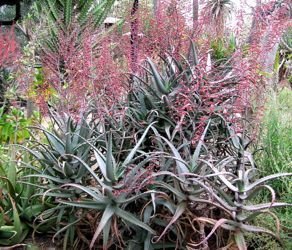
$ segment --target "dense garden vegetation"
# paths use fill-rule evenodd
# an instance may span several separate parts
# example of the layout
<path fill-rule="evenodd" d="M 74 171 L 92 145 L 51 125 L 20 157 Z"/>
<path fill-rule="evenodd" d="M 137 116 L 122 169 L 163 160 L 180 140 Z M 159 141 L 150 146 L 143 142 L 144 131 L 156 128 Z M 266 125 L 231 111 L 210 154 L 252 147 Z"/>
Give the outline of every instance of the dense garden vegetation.
<path fill-rule="evenodd" d="M 292 130 L 291 53 L 292 45 L 291 18 L 292 8 L 289 1 L 240 1 L 218 0 L 194 1 L 91 0 L 24 0 L 20 1 L 2 1 L 0 10 L 0 157 L 0 249 L 46 249 L 50 247 L 58 249 L 241 249 L 291 249 L 292 183 Z"/>

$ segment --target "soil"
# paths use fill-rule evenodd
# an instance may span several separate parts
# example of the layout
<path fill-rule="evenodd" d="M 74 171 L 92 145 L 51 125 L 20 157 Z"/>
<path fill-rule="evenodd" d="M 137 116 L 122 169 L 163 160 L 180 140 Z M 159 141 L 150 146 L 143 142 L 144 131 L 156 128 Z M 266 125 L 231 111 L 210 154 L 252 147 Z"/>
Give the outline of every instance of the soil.
<path fill-rule="evenodd" d="M 18 244 L 13 246 L 5 247 L 3 246 L 2 248 L 0 245 L 0 250 L 57 250 L 60 248 L 57 248 L 50 238 L 46 237 L 47 236 L 37 235 L 33 241 L 32 237 L 28 237 L 22 244 Z"/>

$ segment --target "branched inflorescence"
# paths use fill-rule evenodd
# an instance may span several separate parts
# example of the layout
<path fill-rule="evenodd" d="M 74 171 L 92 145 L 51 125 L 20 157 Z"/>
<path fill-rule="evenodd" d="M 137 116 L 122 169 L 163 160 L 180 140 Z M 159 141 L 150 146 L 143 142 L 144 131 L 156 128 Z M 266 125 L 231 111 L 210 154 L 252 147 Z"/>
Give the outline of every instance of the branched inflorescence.
<path fill-rule="evenodd" d="M 17 57 L 19 52 L 18 45 L 17 41 L 16 41 L 14 32 L 14 28 L 12 28 L 8 31 L 5 31 L 1 30 L 0 33 L 0 68 L 7 66 L 11 66 Z"/>

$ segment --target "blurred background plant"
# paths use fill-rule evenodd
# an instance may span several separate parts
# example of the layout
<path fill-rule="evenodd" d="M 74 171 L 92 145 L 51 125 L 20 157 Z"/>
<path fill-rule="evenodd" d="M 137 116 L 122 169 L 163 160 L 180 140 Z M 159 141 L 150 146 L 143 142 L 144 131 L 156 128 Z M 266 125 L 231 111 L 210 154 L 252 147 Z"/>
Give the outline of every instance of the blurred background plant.
<path fill-rule="evenodd" d="M 8 113 L 3 114 L 4 112 L 4 108 L 3 106 L 0 110 L 0 139 L 1 143 L 5 144 L 14 143 L 20 143 L 24 141 L 30 137 L 29 132 L 27 127 L 31 124 L 31 120 L 30 119 L 26 119 L 23 111 L 18 108 L 15 107 L 11 109 Z"/>
<path fill-rule="evenodd" d="M 211 42 L 212 54 L 215 60 L 218 60 L 223 59 L 228 60 L 232 55 L 236 49 L 236 43 L 235 36 L 233 35 L 229 37 L 231 38 L 225 40 L 224 38 L 215 40 Z"/>

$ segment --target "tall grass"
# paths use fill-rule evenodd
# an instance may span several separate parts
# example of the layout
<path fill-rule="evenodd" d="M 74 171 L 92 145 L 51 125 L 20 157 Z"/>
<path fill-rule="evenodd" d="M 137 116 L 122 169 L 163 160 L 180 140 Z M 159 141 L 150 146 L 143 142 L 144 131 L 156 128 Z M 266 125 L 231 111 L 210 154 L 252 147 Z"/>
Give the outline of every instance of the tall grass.
<path fill-rule="evenodd" d="M 291 89 L 285 88 L 277 92 L 273 92 L 270 94 L 270 98 L 267 104 L 260 137 L 260 146 L 262 149 L 257 159 L 258 164 L 258 168 L 264 176 L 271 174 L 287 172 L 292 172 L 292 93 Z M 282 225 L 282 229 L 283 237 L 285 241 L 286 249 L 292 249 L 291 239 L 292 225 L 292 210 L 290 206 L 285 208 L 282 208 L 275 212 L 279 218 Z M 277 199 L 286 202 L 292 202 L 292 182 L 290 177 L 274 180 L 271 184 L 275 191 L 276 191 Z M 267 243 L 272 244 L 271 239 L 267 241 L 267 239 L 260 240 L 261 237 L 257 239 L 257 243 L 252 240 L 258 247 L 255 246 L 255 249 L 271 249 L 271 245 Z M 266 199 L 268 197 L 263 193 L 262 199 Z M 265 222 L 269 225 L 269 220 Z M 261 220 L 266 220 L 265 218 L 261 218 Z"/>
<path fill-rule="evenodd" d="M 286 88 L 277 93 L 271 93 L 270 101 L 268 102 L 264 119 L 261 140 L 263 150 L 259 158 L 259 167 L 264 175 L 285 172 L 291 172 L 292 168 L 292 91 Z M 288 199 L 291 203 L 292 199 L 291 195 L 292 189 L 292 182 L 288 179 L 282 179 L 274 182 L 273 187 L 280 199 Z"/>

